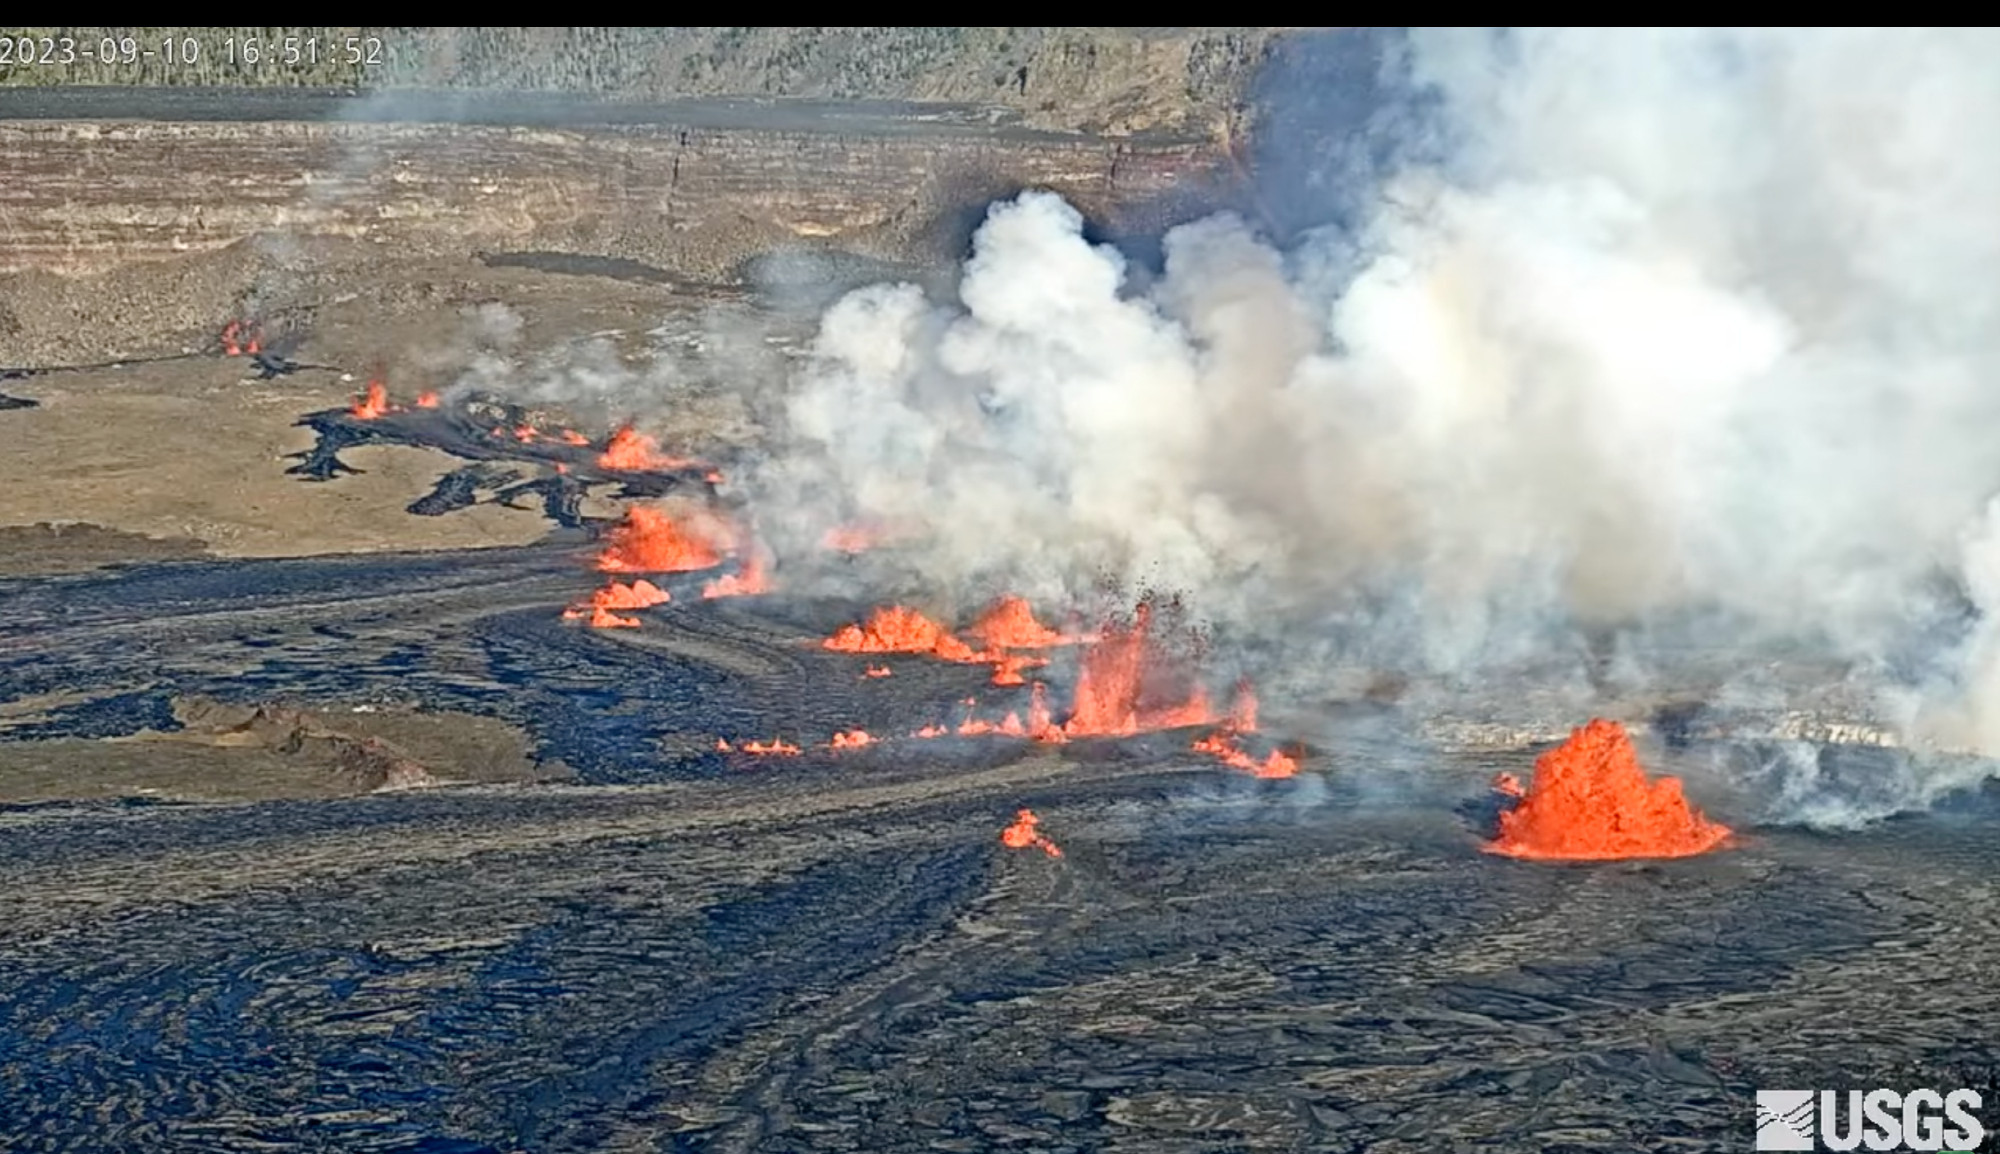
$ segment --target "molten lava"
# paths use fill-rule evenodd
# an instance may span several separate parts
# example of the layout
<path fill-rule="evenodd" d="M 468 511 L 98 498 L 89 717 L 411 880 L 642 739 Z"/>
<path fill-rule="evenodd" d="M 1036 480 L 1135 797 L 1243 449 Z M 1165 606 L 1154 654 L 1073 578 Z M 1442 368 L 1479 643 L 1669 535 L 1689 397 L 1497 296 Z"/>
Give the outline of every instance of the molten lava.
<path fill-rule="evenodd" d="M 786 742 L 781 739 L 774 739 L 770 742 L 754 741 L 745 742 L 733 749 L 726 740 L 718 740 L 716 749 L 721 752 L 740 752 L 750 754 L 777 756 L 795 756 L 801 753 L 800 747 Z"/>
<path fill-rule="evenodd" d="M 890 677 L 893 670 L 884 666 L 868 665 L 863 673 L 865 677 L 873 679 Z"/>
<path fill-rule="evenodd" d="M 430 409 L 438 408 L 440 404 L 439 394 L 434 390 L 428 390 L 419 394 L 415 401 L 415 405 L 419 408 Z"/>
<path fill-rule="evenodd" d="M 1616 722 L 1594 719 L 1536 762 L 1532 784 L 1517 806 L 1499 815 L 1499 835 L 1486 848 L 1491 852 L 1525 858 L 1596 860 L 1690 856 L 1720 847 L 1732 831 L 1708 820 L 1685 800 L 1679 780 L 1667 776 L 1648 782 L 1626 731 Z"/>
<path fill-rule="evenodd" d="M 880 543 L 882 534 L 871 527 L 860 525 L 844 525 L 828 530 L 822 537 L 821 546 L 828 550 L 851 554 L 867 551 Z"/>
<path fill-rule="evenodd" d="M 586 446 L 590 444 L 589 439 L 574 429 L 565 428 L 560 431 L 560 438 L 566 444 L 572 446 Z"/>
<path fill-rule="evenodd" d="M 664 511 L 649 506 L 635 505 L 628 509 L 624 519 L 609 531 L 607 547 L 597 557 L 597 568 L 607 572 L 679 572 L 712 568 L 720 564 L 722 559 L 717 537 L 722 536 L 713 525 L 683 525 Z"/>
<path fill-rule="evenodd" d="M 1002 656 L 996 661 L 992 682 L 995 686 L 1018 686 L 1026 683 L 1022 673 L 1024 669 L 1048 665 L 1047 659 L 1022 655 L 1007 654 Z"/>
<path fill-rule="evenodd" d="M 1239 747 L 1232 733 L 1219 732 L 1197 740 L 1192 747 L 1195 751 L 1214 755 L 1228 765 L 1266 779 L 1281 779 L 1293 777 L 1298 771 L 1297 760 L 1275 749 L 1261 762 Z"/>
<path fill-rule="evenodd" d="M 669 602 L 671 598 L 668 592 L 641 578 L 629 585 L 613 580 L 604 588 L 597 591 L 588 602 L 576 606 L 565 612 L 565 619 L 580 616 L 588 610 L 638 609 Z"/>
<path fill-rule="evenodd" d="M 865 731 L 858 729 L 834 734 L 830 744 L 833 749 L 853 749 L 862 748 L 875 744 L 877 739 Z"/>
<path fill-rule="evenodd" d="M 977 653 L 937 623 L 915 610 L 900 606 L 877 607 L 865 625 L 846 625 L 823 642 L 823 647 L 833 651 L 859 653 L 928 653 L 952 662 L 974 662 L 990 659 L 987 655 Z"/>
<path fill-rule="evenodd" d="M 1018 811 L 1016 821 L 1001 832 L 1001 840 L 1004 845 L 1012 849 L 1041 848 L 1050 857 L 1061 858 L 1062 852 L 1053 842 L 1039 832 L 1037 828 L 1039 819 L 1031 810 L 1025 808 Z"/>
<path fill-rule="evenodd" d="M 1163 657 L 1151 636 L 1151 608 L 1143 604 L 1131 629 L 1110 629 L 1085 652 L 1070 717 L 1063 730 L 1070 736 L 1126 736 L 1145 730 L 1178 728 L 1211 723 L 1212 717 L 1206 693 L 1198 683 L 1185 690 L 1186 696 L 1177 701 L 1160 701 L 1160 692 L 1149 683 L 1160 670 Z"/>
<path fill-rule="evenodd" d="M 771 592 L 772 587 L 764 563 L 760 558 L 753 556 L 737 573 L 725 575 L 705 583 L 702 595 L 704 599 L 762 595 Z"/>
<path fill-rule="evenodd" d="M 656 439 L 641 433 L 628 424 L 621 427 L 613 433 L 604 451 L 598 459 L 599 466 L 608 470 L 631 471 L 668 470 L 688 467 L 696 462 L 662 454 Z"/>
<path fill-rule="evenodd" d="M 1008 595 L 996 602 L 976 623 L 965 630 L 968 635 L 978 638 L 992 649 L 1038 649 L 1072 644 L 1079 640 L 1046 627 L 1037 620 L 1030 605 L 1021 597 Z"/>
<path fill-rule="evenodd" d="M 368 381 L 365 391 L 350 408 L 349 412 L 353 417 L 363 420 L 375 420 L 395 410 L 389 401 L 385 384 L 379 377 Z"/>
<path fill-rule="evenodd" d="M 574 619 L 588 615 L 588 623 L 591 628 L 638 628 L 642 624 L 638 618 L 618 615 L 603 607 L 590 607 L 586 608 L 573 608 L 565 611 L 563 615 L 564 619 Z"/>

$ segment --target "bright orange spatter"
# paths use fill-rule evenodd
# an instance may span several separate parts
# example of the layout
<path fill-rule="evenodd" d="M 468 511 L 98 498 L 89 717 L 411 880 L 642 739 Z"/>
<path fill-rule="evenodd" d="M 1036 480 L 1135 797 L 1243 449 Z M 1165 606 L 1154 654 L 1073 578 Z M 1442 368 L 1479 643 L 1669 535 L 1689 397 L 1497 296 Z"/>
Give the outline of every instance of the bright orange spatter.
<path fill-rule="evenodd" d="M 1248 772 L 1259 778 L 1282 779 L 1293 777 L 1299 769 L 1296 759 L 1278 750 L 1274 750 L 1261 762 L 1240 748 L 1231 732 L 1221 731 L 1197 740 L 1192 747 L 1194 751 L 1214 755 L 1231 767 Z"/>
<path fill-rule="evenodd" d="M 762 595 L 771 592 L 772 585 L 763 561 L 760 557 L 752 556 L 737 573 L 725 575 L 705 583 L 702 596 L 707 599 Z"/>
<path fill-rule="evenodd" d="M 1664 777 L 1648 781 L 1625 729 L 1615 722 L 1597 718 L 1574 732 L 1564 744 L 1537 759 L 1532 783 L 1518 805 L 1499 815 L 1499 836 L 1485 847 L 1491 852 L 1525 858 L 1595 860 L 1692 856 L 1720 847 L 1731 835 L 1730 829 L 1708 820 L 1687 802 L 1678 779 Z"/>
<path fill-rule="evenodd" d="M 225 325 L 221 335 L 221 342 L 224 354 L 231 357 L 247 355 L 254 356 L 262 351 L 261 332 L 256 325 L 233 320 Z"/>
<path fill-rule="evenodd" d="M 934 621 L 915 610 L 900 605 L 876 608 L 864 625 L 846 625 L 821 644 L 828 650 L 857 653 L 928 653 L 951 662 L 975 662 L 989 659 L 988 655 L 977 653 Z"/>
<path fill-rule="evenodd" d="M 625 471 L 669 470 L 689 467 L 697 462 L 662 454 L 657 439 L 639 432 L 628 424 L 616 430 L 609 439 L 605 450 L 598 459 L 599 466 L 603 469 Z"/>
<path fill-rule="evenodd" d="M 891 677 L 893 671 L 889 667 L 868 665 L 863 673 L 866 678 L 875 679 Z"/>
<path fill-rule="evenodd" d="M 607 572 L 679 572 L 712 568 L 720 564 L 722 559 L 713 526 L 685 526 L 663 511 L 649 506 L 635 505 L 627 509 L 624 519 L 610 530 L 606 547 L 597 557 L 597 568 Z"/>
<path fill-rule="evenodd" d="M 878 740 L 864 730 L 857 729 L 834 734 L 830 742 L 831 749 L 854 749 L 875 745 Z"/>
<path fill-rule="evenodd" d="M 612 615 L 611 610 L 644 608 L 669 602 L 671 598 L 668 592 L 641 578 L 628 586 L 613 579 L 606 587 L 596 591 L 588 601 L 575 605 L 564 611 L 564 619 L 590 618 L 593 627 L 637 627 L 638 619 Z"/>
<path fill-rule="evenodd" d="M 365 391 L 348 410 L 351 416 L 363 420 L 375 420 L 395 410 L 389 401 L 385 383 L 378 377 L 367 382 Z"/>
<path fill-rule="evenodd" d="M 415 401 L 415 405 L 419 408 L 430 409 L 439 408 L 441 401 L 438 393 L 433 390 L 427 390 L 419 394 Z"/>
<path fill-rule="evenodd" d="M 1151 607 L 1142 604 L 1130 629 L 1110 629 L 1085 651 L 1070 718 L 1063 727 L 1068 736 L 1125 736 L 1144 731 L 1208 724 L 1212 719 L 1206 692 L 1196 683 L 1183 701 L 1165 703 L 1148 699 L 1147 675 L 1161 657 L 1151 638 Z"/>
<path fill-rule="evenodd" d="M 1037 828 L 1039 819 L 1031 810 L 1025 808 L 1018 811 L 1016 821 L 1001 832 L 1001 841 L 1005 846 L 1016 849 L 1041 848 L 1049 857 L 1060 858 L 1063 852 L 1051 840 L 1039 833 Z"/>
<path fill-rule="evenodd" d="M 976 623 L 965 630 L 968 635 L 979 639 L 991 649 L 1039 649 L 1072 644 L 1081 639 L 1066 635 L 1042 625 L 1025 599 L 1015 595 L 1007 595 L 996 601 Z"/>
<path fill-rule="evenodd" d="M 749 741 L 733 748 L 726 740 L 718 739 L 716 747 L 719 752 L 740 752 L 750 754 L 773 756 L 795 756 L 801 753 L 800 747 L 778 738 L 768 742 L 758 741 Z"/>

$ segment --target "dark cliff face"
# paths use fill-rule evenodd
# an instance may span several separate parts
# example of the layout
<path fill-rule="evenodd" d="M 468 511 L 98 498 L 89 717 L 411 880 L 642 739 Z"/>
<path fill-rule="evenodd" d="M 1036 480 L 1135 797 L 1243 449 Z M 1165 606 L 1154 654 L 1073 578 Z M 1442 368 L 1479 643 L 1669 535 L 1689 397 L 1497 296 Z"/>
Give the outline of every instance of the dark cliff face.
<path fill-rule="evenodd" d="M 0 271 L 98 272 L 124 263 L 217 249 L 257 233 L 362 239 L 402 253 L 439 256 L 508 249 L 576 252 L 641 261 L 694 280 L 728 280 L 744 260 L 773 247 L 806 244 L 901 261 L 947 256 L 967 208 L 1028 186 L 1055 190 L 1108 226 L 1138 229 L 1155 223 L 1167 203 L 1214 183 L 1220 153 L 1203 143 L 958 132 L 816 132 L 655 125 L 566 129 L 460 125 L 278 121 L 150 123 L 0 120 L 0 161 L 12 172 L 8 243 Z"/>
<path fill-rule="evenodd" d="M 1231 115 L 1278 30 L 1260 28 L 792 27 L 364 28 L 16 28 L 13 36 L 68 37 L 86 45 L 131 37 L 135 48 L 192 40 L 200 51 L 194 63 L 162 55 L 124 61 L 78 60 L 63 69 L 0 66 L 0 85 L 316 86 L 381 91 L 440 89 L 483 97 L 500 90 L 625 102 L 732 97 L 858 101 L 915 101 L 970 105 L 1024 126 L 1106 135 L 1167 132 L 1209 135 Z M 255 63 L 245 44 L 255 36 Z M 279 63 L 288 46 L 295 59 Z"/>

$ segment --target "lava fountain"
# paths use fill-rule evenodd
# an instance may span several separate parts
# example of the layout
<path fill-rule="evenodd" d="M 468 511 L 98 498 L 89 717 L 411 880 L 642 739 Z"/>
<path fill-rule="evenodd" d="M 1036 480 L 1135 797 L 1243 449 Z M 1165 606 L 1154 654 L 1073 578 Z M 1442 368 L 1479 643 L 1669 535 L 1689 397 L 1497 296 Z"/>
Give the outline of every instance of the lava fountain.
<path fill-rule="evenodd" d="M 1684 857 L 1721 847 L 1731 835 L 1730 829 L 1708 820 L 1685 799 L 1680 782 L 1670 776 L 1648 781 L 1625 729 L 1619 723 L 1596 718 L 1536 761 L 1533 779 L 1516 806 L 1500 814 L 1498 836 L 1485 847 L 1489 852 L 1524 858 L 1586 860 Z M 1510 778 L 1495 787 L 1509 796 L 1521 786 Z"/>
<path fill-rule="evenodd" d="M 624 519 L 609 531 L 607 546 L 597 557 L 597 567 L 604 572 L 679 572 L 709 569 L 722 564 L 721 547 L 716 539 L 722 534 L 707 531 L 716 527 L 681 523 L 662 510 L 635 504 L 627 510 Z"/>

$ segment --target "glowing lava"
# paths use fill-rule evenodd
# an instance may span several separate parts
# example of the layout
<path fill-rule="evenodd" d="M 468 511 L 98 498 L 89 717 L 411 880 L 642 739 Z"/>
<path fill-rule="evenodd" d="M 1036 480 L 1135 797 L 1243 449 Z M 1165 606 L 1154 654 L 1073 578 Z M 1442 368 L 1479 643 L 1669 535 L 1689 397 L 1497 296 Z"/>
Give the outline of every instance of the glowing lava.
<path fill-rule="evenodd" d="M 1231 767 L 1248 772 L 1259 778 L 1272 779 L 1290 778 L 1298 772 L 1297 760 L 1275 749 L 1261 762 L 1237 746 L 1234 735 L 1228 732 L 1219 732 L 1197 740 L 1192 747 L 1195 751 L 1214 755 Z"/>
<path fill-rule="evenodd" d="M 395 410 L 389 401 L 385 383 L 379 378 L 374 378 L 367 383 L 365 391 L 349 409 L 350 415 L 360 420 L 375 420 Z"/>
<path fill-rule="evenodd" d="M 856 653 L 929 653 L 951 662 L 973 662 L 990 659 L 973 650 L 938 624 L 915 610 L 900 606 L 877 607 L 865 625 L 846 625 L 821 644 L 828 650 Z"/>
<path fill-rule="evenodd" d="M 719 565 L 722 559 L 713 526 L 683 525 L 667 513 L 649 506 L 635 505 L 628 509 L 624 519 L 609 531 L 607 547 L 597 557 L 597 568 L 607 572 L 677 572 L 707 569 Z"/>
<path fill-rule="evenodd" d="M 762 595 L 770 592 L 772 588 L 764 562 L 754 555 L 737 573 L 725 575 L 707 582 L 702 593 L 704 599 Z"/>
<path fill-rule="evenodd" d="M 1050 857 L 1060 858 L 1063 852 L 1050 840 L 1037 830 L 1039 819 L 1031 810 L 1025 808 L 1018 811 L 1016 821 L 1001 832 L 1001 842 L 1009 848 L 1020 849 L 1039 847 Z"/>
<path fill-rule="evenodd" d="M 1525 858 L 1593 860 L 1688 857 L 1720 847 L 1732 831 L 1708 820 L 1685 800 L 1679 780 L 1667 776 L 1648 782 L 1624 727 L 1614 722 L 1595 718 L 1561 746 L 1537 758 L 1532 784 L 1517 806 L 1499 815 L 1499 836 L 1486 847 L 1490 852 Z"/>
<path fill-rule="evenodd" d="M 631 471 L 668 470 L 688 467 L 696 462 L 662 454 L 656 439 L 641 433 L 628 424 L 620 427 L 612 435 L 598 461 L 599 466 L 608 470 Z"/>
<path fill-rule="evenodd" d="M 873 679 L 890 677 L 893 670 L 884 666 L 868 665 L 863 673 L 865 677 Z"/>
<path fill-rule="evenodd" d="M 1018 596 L 1008 595 L 1000 599 L 973 625 L 965 630 L 968 635 L 978 638 L 991 649 L 1039 649 L 1072 644 L 1081 639 L 1047 628 L 1038 621 L 1026 600 Z"/>
<path fill-rule="evenodd" d="M 428 390 L 419 394 L 415 401 L 415 405 L 419 408 L 430 409 L 438 408 L 440 404 L 439 394 L 434 390 Z"/>
<path fill-rule="evenodd" d="M 594 594 L 588 602 L 582 603 L 565 610 L 563 619 L 575 619 L 588 616 L 593 627 L 636 627 L 640 623 L 636 618 L 618 617 L 609 611 L 621 609 L 638 609 L 669 602 L 671 598 L 666 591 L 646 580 L 641 579 L 629 585 L 614 580 Z"/>
<path fill-rule="evenodd" d="M 718 740 L 716 748 L 721 752 L 740 752 L 750 754 L 773 756 L 795 756 L 801 753 L 800 747 L 786 742 L 781 739 L 774 739 L 770 742 L 754 741 L 745 742 L 734 748 L 725 740 Z"/>
<path fill-rule="evenodd" d="M 863 552 L 875 547 L 882 540 L 880 532 L 868 526 L 856 525 L 844 525 L 830 529 L 822 536 L 821 545 L 828 550 L 851 554 Z"/>
<path fill-rule="evenodd" d="M 1085 652 L 1070 717 L 1063 727 L 1068 736 L 1127 736 L 1144 730 L 1169 729 L 1209 723 L 1212 719 L 1205 691 L 1196 683 L 1178 701 L 1162 701 L 1160 691 L 1149 683 L 1158 674 L 1162 656 L 1150 635 L 1151 607 L 1142 604 L 1131 629 L 1110 629 Z"/>
<path fill-rule="evenodd" d="M 835 749 L 857 749 L 876 744 L 877 739 L 865 731 L 857 729 L 834 734 L 829 746 Z"/>

